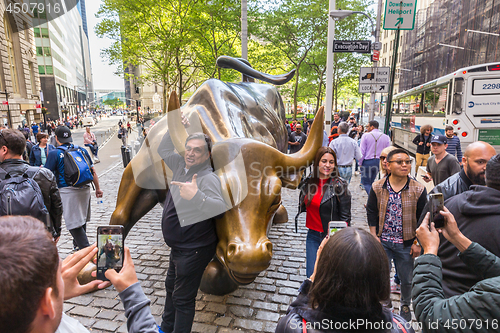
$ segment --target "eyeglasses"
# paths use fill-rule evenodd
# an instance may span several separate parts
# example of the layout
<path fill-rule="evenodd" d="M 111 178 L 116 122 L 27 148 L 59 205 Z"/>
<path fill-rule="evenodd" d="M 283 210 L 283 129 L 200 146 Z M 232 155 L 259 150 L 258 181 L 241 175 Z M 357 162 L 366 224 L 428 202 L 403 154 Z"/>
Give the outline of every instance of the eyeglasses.
<path fill-rule="evenodd" d="M 380 160 L 385 160 L 386 158 L 386 156 L 380 156 Z"/>
<path fill-rule="evenodd" d="M 411 160 L 397 160 L 395 161 L 388 161 L 388 163 L 396 163 L 401 166 L 402 164 L 403 166 L 403 163 L 407 165 L 411 165 Z"/>

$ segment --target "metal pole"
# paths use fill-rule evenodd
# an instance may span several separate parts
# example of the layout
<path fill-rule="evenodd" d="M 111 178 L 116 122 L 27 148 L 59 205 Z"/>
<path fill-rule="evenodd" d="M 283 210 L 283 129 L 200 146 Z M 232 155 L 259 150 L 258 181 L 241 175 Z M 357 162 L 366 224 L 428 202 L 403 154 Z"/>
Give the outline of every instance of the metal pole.
<path fill-rule="evenodd" d="M 247 22 L 247 0 L 241 0 L 241 33 L 242 55 L 241 55 L 243 59 L 248 59 L 248 54 L 247 35 L 248 31 Z"/>
<path fill-rule="evenodd" d="M 387 100 L 386 111 L 386 115 L 384 131 L 385 134 L 388 134 L 391 120 L 392 104 L 392 100 L 394 87 L 396 67 L 400 36 L 400 29 L 398 28 L 396 32 L 396 36 L 395 45 L 393 53 L 393 59 L 391 67 L 391 74 L 390 72 L 391 77 L 388 96 Z"/>
<path fill-rule="evenodd" d="M 380 45 L 380 30 L 382 13 L 383 5 L 383 0 L 379 0 L 378 5 L 376 22 L 375 37 L 375 45 L 374 49 L 379 50 L 381 49 Z M 375 109 L 375 94 L 377 93 L 372 92 L 370 95 L 370 104 L 369 121 L 373 120 L 374 119 Z M 372 63 L 374 68 L 378 67 L 378 61 L 376 61 Z"/>
<path fill-rule="evenodd" d="M 327 66 L 326 83 L 326 92 L 324 116 L 325 123 L 324 128 L 328 134 L 330 131 L 330 126 L 332 117 L 333 87 L 333 43 L 335 31 L 335 20 L 328 15 L 328 23 L 327 46 L 327 61 L 326 68 Z M 335 9 L 336 4 L 335 0 L 329 0 L 329 13 Z"/>

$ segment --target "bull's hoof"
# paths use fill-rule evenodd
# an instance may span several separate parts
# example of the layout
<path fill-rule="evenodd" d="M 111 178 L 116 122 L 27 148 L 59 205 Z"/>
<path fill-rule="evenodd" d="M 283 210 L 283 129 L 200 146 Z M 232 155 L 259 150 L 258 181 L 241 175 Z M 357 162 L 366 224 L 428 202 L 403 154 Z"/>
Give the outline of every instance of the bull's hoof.
<path fill-rule="evenodd" d="M 288 214 L 286 208 L 282 205 L 281 204 L 278 208 L 278 209 L 274 216 L 273 220 L 273 224 L 279 224 L 288 222 Z"/>
<path fill-rule="evenodd" d="M 223 266 L 219 261 L 215 259 L 208 264 L 204 272 L 201 283 L 200 288 L 203 292 L 210 294 L 217 295 L 225 295 L 230 293 L 236 290 L 239 285 L 233 281 L 226 270 Z"/>
<path fill-rule="evenodd" d="M 86 264 L 82 270 L 79 273 L 77 277 L 78 281 L 79 281 L 80 285 L 84 285 L 96 279 L 95 278 L 91 276 L 91 273 L 96 270 L 96 266 L 91 260 L 90 262 Z"/>

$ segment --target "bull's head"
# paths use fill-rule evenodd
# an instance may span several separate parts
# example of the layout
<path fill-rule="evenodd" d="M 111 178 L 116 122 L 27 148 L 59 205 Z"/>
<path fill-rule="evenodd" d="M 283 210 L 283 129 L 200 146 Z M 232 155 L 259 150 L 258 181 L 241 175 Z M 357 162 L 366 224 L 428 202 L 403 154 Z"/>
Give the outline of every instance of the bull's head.
<path fill-rule="evenodd" d="M 209 272 L 214 266 L 207 268 L 202 285 L 202 290 L 212 293 L 221 294 L 231 291 L 231 282 L 235 285 L 252 283 L 256 276 L 268 267 L 272 256 L 273 245 L 267 236 L 274 217 L 281 205 L 281 187 L 296 188 L 301 178 L 303 170 L 313 162 L 317 150 L 321 147 L 323 139 L 323 107 L 316 115 L 310 134 L 304 146 L 299 152 L 289 155 L 261 142 L 249 139 L 237 138 L 215 144 L 212 153 L 215 169 L 221 180 L 223 193 L 230 209 L 216 223 L 219 241 L 216 254 L 219 263 L 214 263 L 216 272 Z M 174 125 L 178 120 L 174 116 L 169 126 L 177 151 L 182 152 L 187 135 L 181 126 Z M 221 279 L 220 269 L 224 269 L 229 276 L 228 286 L 212 280 Z M 168 109 L 175 109 L 179 105 L 171 105 Z"/>

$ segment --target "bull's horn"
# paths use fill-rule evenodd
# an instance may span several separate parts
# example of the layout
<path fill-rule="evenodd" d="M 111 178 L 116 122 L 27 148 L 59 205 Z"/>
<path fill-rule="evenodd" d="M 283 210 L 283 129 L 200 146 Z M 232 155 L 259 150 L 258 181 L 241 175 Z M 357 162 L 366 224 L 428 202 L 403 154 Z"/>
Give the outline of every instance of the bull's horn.
<path fill-rule="evenodd" d="M 172 141 L 175 147 L 179 154 L 184 154 L 184 145 L 186 140 L 188 136 L 187 132 L 182 124 L 180 114 L 180 105 L 179 100 L 175 91 L 172 91 L 169 100 L 168 104 L 167 115 L 168 127 Z"/>
<path fill-rule="evenodd" d="M 298 169 L 306 166 L 313 162 L 315 156 L 318 149 L 322 146 L 323 138 L 324 107 L 322 106 L 318 111 L 311 127 L 310 134 L 307 139 L 306 142 L 301 150 L 294 154 L 289 155 L 281 153 L 281 165 L 285 167 L 293 167 Z"/>

